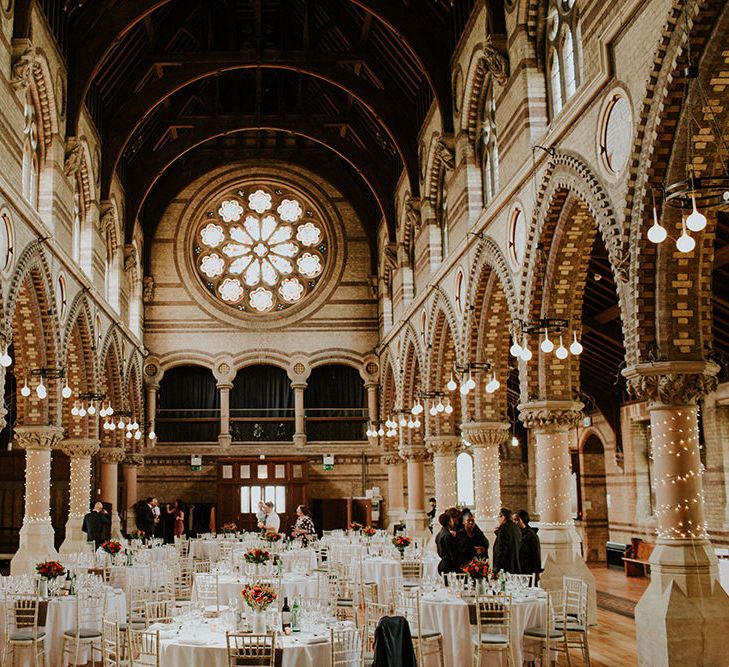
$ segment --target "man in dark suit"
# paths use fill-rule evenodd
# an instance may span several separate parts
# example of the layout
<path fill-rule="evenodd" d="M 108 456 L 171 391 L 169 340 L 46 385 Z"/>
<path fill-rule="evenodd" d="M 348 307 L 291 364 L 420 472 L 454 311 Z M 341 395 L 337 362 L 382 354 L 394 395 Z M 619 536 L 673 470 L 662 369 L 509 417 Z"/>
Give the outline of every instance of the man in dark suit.
<path fill-rule="evenodd" d="M 519 554 L 521 573 L 526 574 L 535 574 L 535 586 L 538 582 L 541 569 L 541 556 L 540 541 L 536 533 L 538 531 L 529 525 L 530 517 L 526 510 L 521 509 L 514 515 L 516 524 L 520 528 L 522 536 Z"/>
<path fill-rule="evenodd" d="M 98 549 L 104 539 L 105 527 L 111 524 L 111 519 L 100 501 L 94 504 L 93 510 L 85 515 L 82 524 L 82 531 L 86 533 L 87 537 L 87 541 L 93 541 Z"/>
<path fill-rule="evenodd" d="M 155 523 L 154 504 L 157 500 L 149 496 L 140 509 L 140 515 L 138 518 L 138 527 L 144 534 L 145 540 L 154 536 Z"/>

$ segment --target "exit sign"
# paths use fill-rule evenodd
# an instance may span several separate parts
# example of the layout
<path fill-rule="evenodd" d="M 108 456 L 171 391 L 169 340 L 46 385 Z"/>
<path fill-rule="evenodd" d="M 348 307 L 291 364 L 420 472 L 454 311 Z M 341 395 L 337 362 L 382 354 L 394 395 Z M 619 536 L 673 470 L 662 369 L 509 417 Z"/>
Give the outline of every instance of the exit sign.
<path fill-rule="evenodd" d="M 326 471 L 330 471 L 334 469 L 334 456 L 330 454 L 325 454 L 323 457 L 323 469 Z"/>

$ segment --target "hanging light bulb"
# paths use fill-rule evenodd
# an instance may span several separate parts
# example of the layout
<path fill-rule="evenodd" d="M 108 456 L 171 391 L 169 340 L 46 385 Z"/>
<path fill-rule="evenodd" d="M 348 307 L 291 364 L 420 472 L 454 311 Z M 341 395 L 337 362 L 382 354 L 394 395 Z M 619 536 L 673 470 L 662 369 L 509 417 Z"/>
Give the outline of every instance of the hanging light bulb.
<path fill-rule="evenodd" d="M 385 435 L 385 432 L 381 425 L 377 432 L 377 434 L 380 438 L 381 437 Z"/>
<path fill-rule="evenodd" d="M 520 357 L 522 351 L 522 347 L 518 343 L 515 334 L 512 338 L 513 342 L 510 348 L 510 354 L 515 357 Z"/>
<path fill-rule="evenodd" d="M 43 382 L 43 378 L 41 375 L 40 380 L 40 381 L 36 389 L 36 393 L 39 399 L 45 399 L 47 395 L 47 391 L 45 386 Z"/>
<path fill-rule="evenodd" d="M 66 378 L 65 384 L 62 390 L 62 396 L 65 400 L 66 399 L 70 398 L 72 394 L 72 390 L 68 384 L 68 380 Z"/>
<path fill-rule="evenodd" d="M 407 427 L 410 429 L 414 428 L 415 424 L 415 422 L 411 419 L 410 418 L 407 422 Z"/>
<path fill-rule="evenodd" d="M 431 405 L 431 406 L 429 409 L 429 414 L 432 416 L 436 416 L 438 413 L 437 409 L 435 405 Z"/>
<path fill-rule="evenodd" d="M 109 431 L 115 431 L 116 429 L 116 425 L 114 421 L 112 419 L 109 423 Z"/>
<path fill-rule="evenodd" d="M 89 404 L 88 409 L 87 411 L 89 415 L 93 415 L 95 414 L 97 410 L 95 405 L 93 401 L 92 400 Z"/>
<path fill-rule="evenodd" d="M 449 401 L 445 406 L 444 408 L 444 412 L 449 415 L 453 413 L 453 406 L 452 406 Z"/>
<path fill-rule="evenodd" d="M 131 431 L 127 431 L 125 436 L 127 439 L 131 439 L 133 437 Z"/>
<path fill-rule="evenodd" d="M 79 411 L 78 404 L 77 402 L 74 402 L 74 404 L 71 410 L 71 414 L 74 416 L 78 416 Z"/>
<path fill-rule="evenodd" d="M 149 432 L 148 438 L 151 440 L 155 440 L 157 436 L 156 435 L 156 434 L 153 430 Z"/>
<path fill-rule="evenodd" d="M 545 329 L 544 339 L 542 341 L 540 345 L 540 349 L 545 353 L 551 353 L 554 349 L 554 344 L 549 338 L 547 329 Z"/>
<path fill-rule="evenodd" d="M 648 229 L 647 236 L 650 242 L 657 244 L 663 242 L 667 237 L 667 230 L 659 224 L 657 211 L 655 201 L 655 194 L 653 194 L 653 225 Z"/>
<path fill-rule="evenodd" d="M 520 359 L 527 362 L 532 359 L 532 353 L 528 347 L 527 337 L 525 333 L 523 340 L 523 344 L 519 355 Z"/>
<path fill-rule="evenodd" d="M 99 410 L 99 414 L 102 418 L 107 416 L 107 413 L 106 406 L 105 402 L 102 402 L 100 412 Z"/>
<path fill-rule="evenodd" d="M 686 221 L 684 218 L 682 221 L 682 232 L 681 236 L 677 239 L 676 244 L 677 249 L 682 253 L 686 253 L 690 252 L 694 250 L 696 244 L 694 239 L 687 233 L 686 228 Z"/>
<path fill-rule="evenodd" d="M 492 394 L 500 388 L 500 382 L 498 381 L 494 372 L 490 380 L 486 386 L 487 393 Z"/>
<path fill-rule="evenodd" d="M 466 396 L 469 392 L 469 388 L 468 390 L 467 382 L 464 380 L 461 385 L 459 390 L 461 395 Z"/>
<path fill-rule="evenodd" d="M 119 429 L 123 429 L 124 427 L 124 422 L 122 418 L 120 418 L 117 424 L 117 428 Z"/>
<path fill-rule="evenodd" d="M 138 441 L 139 440 L 140 440 L 142 435 L 141 431 L 137 430 L 134 434 L 134 439 Z"/>
<path fill-rule="evenodd" d="M 3 348 L 2 354 L 0 354 L 0 366 L 4 368 L 9 367 L 12 363 L 12 358 L 9 353 L 9 348 L 7 342 Z"/>
<path fill-rule="evenodd" d="M 512 447 L 518 447 L 520 443 L 519 444 L 519 439 L 515 436 L 513 436 L 511 440 L 511 443 Z"/>
<path fill-rule="evenodd" d="M 707 221 L 705 216 L 697 210 L 695 196 L 695 192 L 692 190 L 692 211 L 686 219 L 686 227 L 693 232 L 700 232 L 706 227 Z"/>
<path fill-rule="evenodd" d="M 439 399 L 438 403 L 435 407 L 437 413 L 441 413 L 445 410 L 445 406 L 440 398 Z"/>
<path fill-rule="evenodd" d="M 22 396 L 26 398 L 30 396 L 31 391 L 29 387 L 27 382 L 27 378 L 26 378 L 20 392 Z"/>
<path fill-rule="evenodd" d="M 468 378 L 467 382 L 466 380 L 466 385 L 469 391 L 475 389 L 476 385 L 476 381 L 472 378 L 471 371 L 469 371 Z"/>
<path fill-rule="evenodd" d="M 85 417 L 87 413 L 87 411 L 83 402 L 82 401 L 79 411 L 79 417 Z"/>
<path fill-rule="evenodd" d="M 366 431 L 366 435 L 368 438 L 373 437 L 371 428 L 368 424 L 368 427 Z"/>
<path fill-rule="evenodd" d="M 576 356 L 580 355 L 583 351 L 583 347 L 577 339 L 576 335 L 576 331 L 573 331 L 573 340 L 569 348 L 570 353 Z"/>
<path fill-rule="evenodd" d="M 450 391 L 455 391 L 457 387 L 457 383 L 455 381 L 453 377 L 453 374 L 451 373 L 449 380 L 446 386 L 449 392 Z"/>
<path fill-rule="evenodd" d="M 401 427 L 403 427 L 407 426 L 408 422 L 408 421 L 405 416 L 401 416 L 399 423 Z"/>
<path fill-rule="evenodd" d="M 137 430 L 139 429 L 139 425 L 137 421 L 135 420 L 132 424 L 132 428 L 133 430 Z"/>
<path fill-rule="evenodd" d="M 418 428 L 421 426 L 421 422 L 417 417 L 413 424 L 414 428 Z"/>
<path fill-rule="evenodd" d="M 126 430 L 128 431 L 132 431 L 133 429 L 132 423 L 130 422 L 126 424 Z"/>
<path fill-rule="evenodd" d="M 110 402 L 109 403 L 107 409 L 107 415 L 109 416 L 113 415 L 114 411 Z"/>
<path fill-rule="evenodd" d="M 558 347 L 555 352 L 556 357 L 561 360 L 564 360 L 569 355 L 567 348 L 564 347 L 563 342 L 562 336 L 560 334 L 560 342 Z"/>
<path fill-rule="evenodd" d="M 109 429 L 109 425 L 108 421 L 104 421 L 102 425 L 102 427 L 105 431 Z"/>

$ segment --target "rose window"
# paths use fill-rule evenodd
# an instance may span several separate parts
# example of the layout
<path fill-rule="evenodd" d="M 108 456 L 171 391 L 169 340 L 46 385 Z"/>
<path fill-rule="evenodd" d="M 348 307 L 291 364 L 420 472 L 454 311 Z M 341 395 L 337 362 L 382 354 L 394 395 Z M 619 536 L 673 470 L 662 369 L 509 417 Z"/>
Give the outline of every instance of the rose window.
<path fill-rule="evenodd" d="M 241 192 L 223 197 L 199 228 L 195 240 L 195 261 L 199 274 L 208 290 L 220 300 L 241 310 L 258 313 L 284 309 L 300 302 L 315 288 L 324 270 L 327 250 L 324 227 L 298 198 L 279 190 L 256 188 L 247 193 Z"/>

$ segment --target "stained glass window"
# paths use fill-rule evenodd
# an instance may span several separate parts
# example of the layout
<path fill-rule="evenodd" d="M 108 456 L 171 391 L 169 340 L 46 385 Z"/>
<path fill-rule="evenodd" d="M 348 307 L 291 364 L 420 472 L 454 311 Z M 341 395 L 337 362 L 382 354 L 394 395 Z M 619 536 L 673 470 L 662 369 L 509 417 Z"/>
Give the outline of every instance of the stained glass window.
<path fill-rule="evenodd" d="M 327 256 L 326 232 L 323 224 L 298 196 L 275 189 L 262 186 L 222 197 L 198 228 L 194 244 L 194 260 L 199 274 L 208 290 L 223 302 L 240 310 L 256 314 L 282 310 L 299 303 L 316 287 L 325 269 Z"/>

